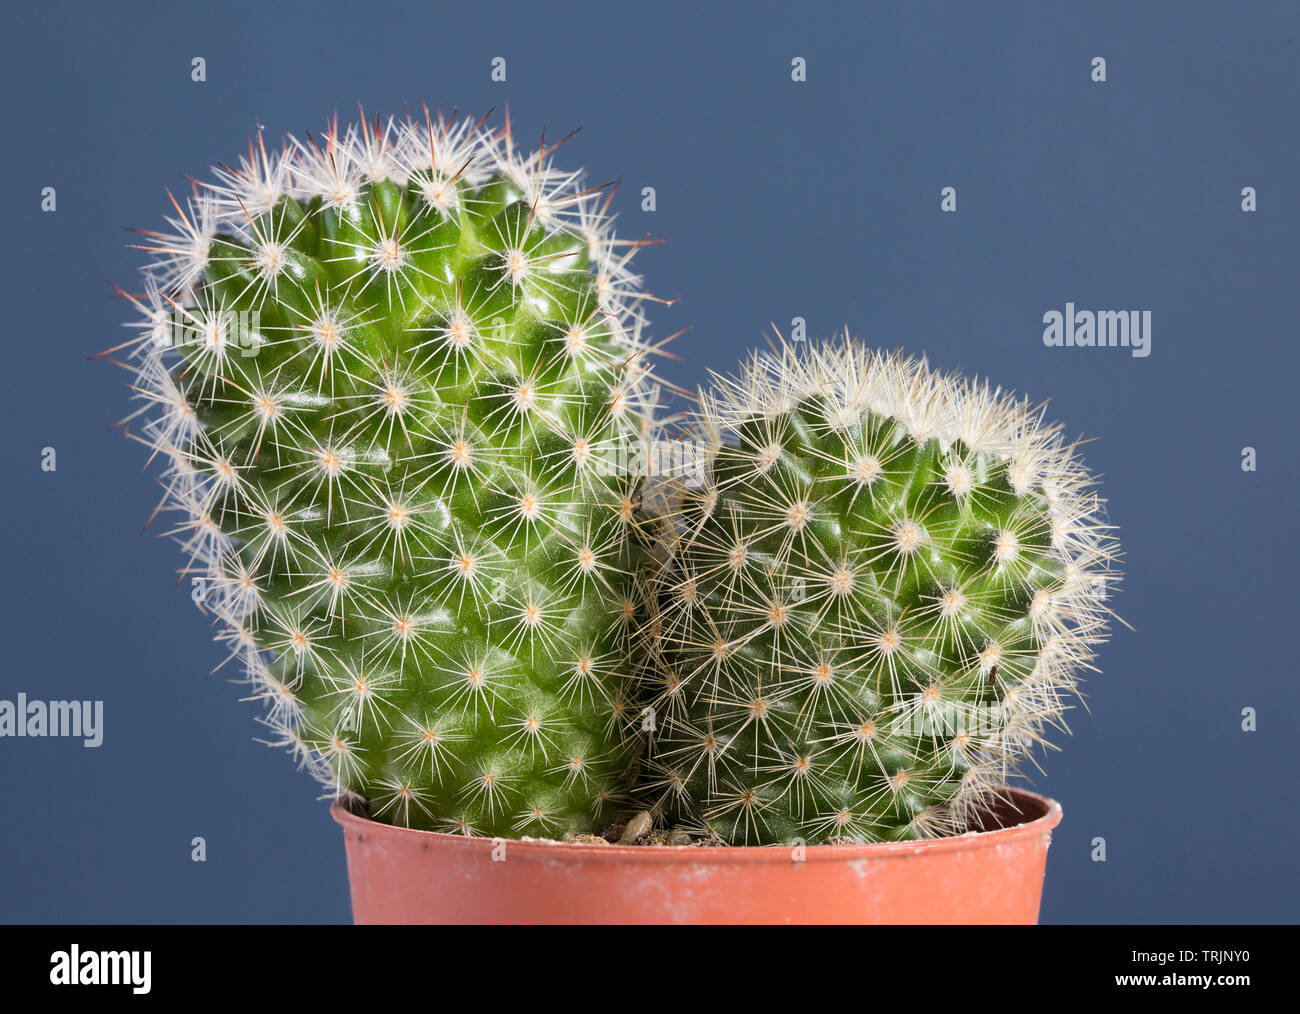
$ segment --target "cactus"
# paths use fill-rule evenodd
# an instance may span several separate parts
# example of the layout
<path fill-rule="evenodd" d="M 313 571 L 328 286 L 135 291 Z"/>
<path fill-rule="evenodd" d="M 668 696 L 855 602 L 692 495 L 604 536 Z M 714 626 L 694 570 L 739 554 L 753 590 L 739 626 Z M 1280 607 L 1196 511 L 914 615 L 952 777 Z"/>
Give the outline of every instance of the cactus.
<path fill-rule="evenodd" d="M 1114 580 L 1118 546 L 1075 446 L 1028 403 L 982 384 L 935 372 L 923 361 L 866 351 L 845 334 L 842 341 L 754 355 L 736 378 L 723 378 L 702 397 L 694 433 L 701 460 L 657 492 L 676 506 L 661 526 L 665 560 L 654 583 L 656 604 L 646 629 L 657 659 L 651 681 L 657 727 L 649 789 L 674 818 L 732 844 L 904 841 L 964 832 L 1052 726 L 1060 726 L 1080 669 L 1088 666 L 1111 618 L 1104 591 Z"/>
<path fill-rule="evenodd" d="M 139 313 L 138 336 L 122 347 L 138 405 L 127 421 L 163 466 L 161 505 L 186 556 L 182 573 L 265 712 L 273 737 L 326 784 L 379 821 L 466 834 L 555 837 L 600 829 L 622 804 L 637 751 L 628 701 L 638 576 L 636 456 L 625 453 L 647 427 L 658 393 L 645 359 L 643 293 L 628 263 L 640 244 L 615 238 L 607 196 L 551 162 L 555 144 L 520 151 L 509 130 L 424 112 L 424 116 L 370 121 L 268 149 L 260 135 L 236 168 L 221 166 L 176 209 L 165 231 L 144 233 L 144 293 L 129 296 Z"/>

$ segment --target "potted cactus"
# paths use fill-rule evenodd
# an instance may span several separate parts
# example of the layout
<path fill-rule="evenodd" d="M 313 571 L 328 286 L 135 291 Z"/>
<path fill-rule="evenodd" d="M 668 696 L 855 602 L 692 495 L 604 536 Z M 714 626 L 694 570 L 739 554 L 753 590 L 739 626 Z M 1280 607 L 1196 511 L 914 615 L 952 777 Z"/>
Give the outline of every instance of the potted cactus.
<path fill-rule="evenodd" d="M 428 114 L 368 121 L 268 147 L 259 135 L 236 167 L 221 166 L 139 244 L 152 255 L 135 294 L 138 335 L 112 353 L 133 375 L 129 430 L 161 462 L 164 499 L 196 598 L 265 710 L 271 737 L 324 784 L 344 831 L 357 921 L 1033 921 L 1056 804 L 1005 786 L 1016 765 L 1055 723 L 1109 616 L 1098 590 L 1112 575 L 1117 550 L 1074 448 L 1023 401 L 850 341 L 757 356 L 699 401 L 674 469 L 651 468 L 650 438 L 663 432 L 640 283 L 628 265 L 640 244 L 615 237 L 606 195 L 553 163 L 554 144 L 519 149 L 509 129 Z"/>

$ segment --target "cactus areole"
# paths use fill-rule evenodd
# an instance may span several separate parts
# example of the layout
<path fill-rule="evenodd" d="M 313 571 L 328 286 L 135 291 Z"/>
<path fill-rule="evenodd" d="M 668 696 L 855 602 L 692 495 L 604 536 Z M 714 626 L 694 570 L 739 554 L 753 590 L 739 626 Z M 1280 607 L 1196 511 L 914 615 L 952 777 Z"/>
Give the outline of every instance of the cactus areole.
<path fill-rule="evenodd" d="M 598 830 L 613 818 L 631 788 L 630 639 L 637 633 L 636 448 L 658 395 L 643 356 L 643 292 L 627 265 L 638 244 L 614 237 L 604 188 L 585 189 L 579 175 L 553 166 L 554 142 L 520 150 L 509 130 L 425 113 L 421 116 L 359 123 L 273 148 L 259 137 L 235 168 L 221 166 L 174 208 L 165 231 L 142 233 L 151 258 L 136 294 L 138 336 L 121 349 L 138 404 L 128 429 L 162 465 L 162 515 L 184 552 L 183 580 L 217 624 L 234 668 L 264 703 L 271 736 L 331 788 L 383 823 L 476 835 L 557 837 Z"/>

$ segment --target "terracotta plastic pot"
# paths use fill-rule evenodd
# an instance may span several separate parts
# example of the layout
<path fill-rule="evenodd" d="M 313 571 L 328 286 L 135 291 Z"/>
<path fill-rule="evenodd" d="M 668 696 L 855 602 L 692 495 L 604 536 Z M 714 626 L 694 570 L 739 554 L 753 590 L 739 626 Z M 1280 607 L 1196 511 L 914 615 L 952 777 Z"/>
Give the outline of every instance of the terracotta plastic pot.
<path fill-rule="evenodd" d="M 851 846 L 811 846 L 798 851 L 788 848 L 594 845 L 474 838 L 398 828 L 369 821 L 335 805 L 331 813 L 344 829 L 354 919 L 358 923 L 618 924 L 926 923 L 1033 923 L 1037 921 L 1048 845 L 1063 812 L 1055 800 L 1013 789 L 1009 801 L 987 815 L 983 830 L 932 841 Z"/>

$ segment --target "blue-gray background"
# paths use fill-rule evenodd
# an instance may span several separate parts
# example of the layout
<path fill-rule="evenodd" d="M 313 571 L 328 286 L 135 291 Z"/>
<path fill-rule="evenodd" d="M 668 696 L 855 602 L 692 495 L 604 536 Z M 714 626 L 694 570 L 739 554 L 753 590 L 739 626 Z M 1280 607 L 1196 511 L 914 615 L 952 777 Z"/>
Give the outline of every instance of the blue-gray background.
<path fill-rule="evenodd" d="M 103 698 L 107 735 L 97 751 L 68 740 L 0 739 L 0 919 L 11 921 L 324 921 L 350 918 L 341 835 L 305 775 L 255 741 L 254 709 L 224 677 L 204 678 L 221 656 L 185 589 L 174 589 L 175 546 L 137 533 L 157 498 L 140 447 L 105 429 L 125 412 L 124 372 L 83 358 L 123 339 L 127 307 L 111 298 L 107 278 L 131 288 L 138 257 L 123 226 L 159 226 L 169 188 L 237 154 L 258 122 L 271 137 L 319 129 L 332 111 L 401 112 L 403 104 L 509 112 L 521 136 L 585 128 L 562 153 L 599 183 L 621 176 L 621 232 L 668 238 L 638 259 L 652 291 L 681 300 L 654 318 L 659 337 L 690 325 L 665 373 L 691 388 L 798 315 L 819 335 L 846 325 L 876 345 L 904 347 L 1041 399 L 1088 445 L 1127 551 L 1127 578 L 1116 605 L 1131 625 L 1106 646 L 1073 734 L 1033 783 L 1066 807 L 1050 855 L 1044 921 L 1295 921 L 1297 914 L 1297 772 L 1296 303 L 1300 15 L 1295 4 L 746 4 L 403 4 L 319 2 L 297 8 L 228 1 L 198 5 L 45 4 L 39 13 L 3 15 L 4 265 L 0 530 L 0 698 Z M 1151 309 L 1154 353 L 1043 347 L 1041 315 L 1069 300 L 1086 309 Z M 940 213 L 943 186 L 957 188 L 958 212 Z M 189 861 L 194 835 L 207 838 L 207 863 Z M 658 211 L 640 211 L 641 187 L 656 187 Z M 489 80 L 495 56 L 508 59 L 508 83 Z M 1257 188 L 1259 211 L 1242 213 L 1242 187 Z M 57 212 L 39 211 L 44 186 L 57 187 Z M 207 82 L 190 81 L 191 57 L 207 59 Z M 1092 57 L 1107 59 L 1108 81 L 1090 81 Z M 1258 709 L 1258 732 L 1240 731 L 1244 707 Z M 1258 472 L 1241 470 L 1242 447 L 1257 448 Z M 807 83 L 790 81 L 795 56 L 807 59 Z M 45 446 L 57 448 L 57 472 L 39 468 Z M 1096 836 L 1107 839 L 1107 862 L 1090 861 Z"/>

